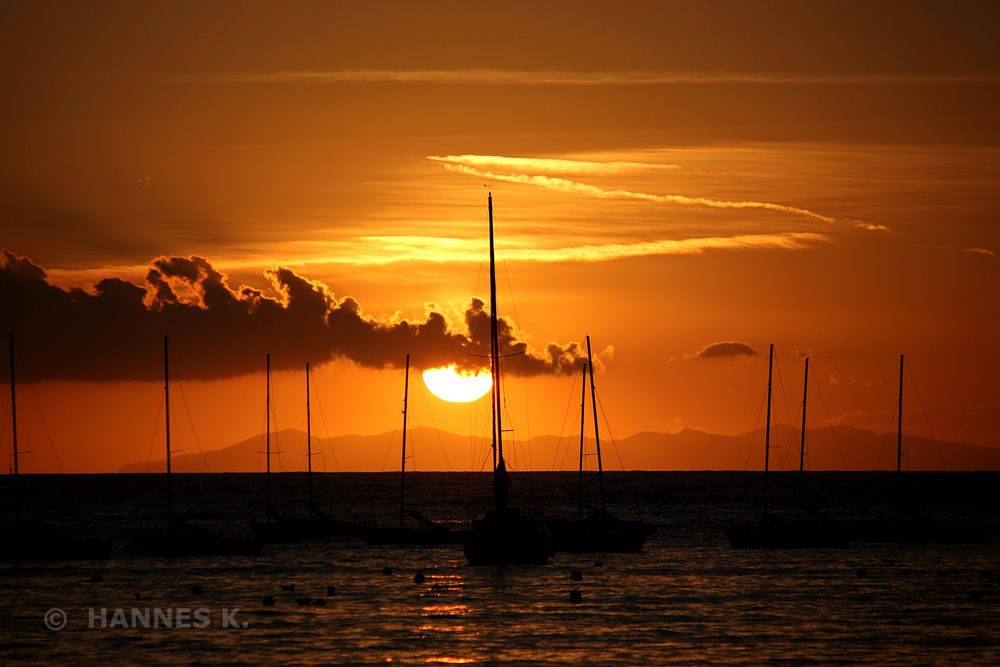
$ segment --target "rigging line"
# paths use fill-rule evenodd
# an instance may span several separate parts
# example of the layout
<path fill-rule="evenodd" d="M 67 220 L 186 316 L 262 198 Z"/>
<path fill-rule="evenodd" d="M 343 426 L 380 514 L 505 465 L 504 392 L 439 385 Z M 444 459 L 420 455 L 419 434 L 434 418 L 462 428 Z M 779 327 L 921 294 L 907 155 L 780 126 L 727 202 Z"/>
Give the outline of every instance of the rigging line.
<path fill-rule="evenodd" d="M 24 356 L 20 349 L 19 345 L 17 345 L 16 353 L 21 364 L 22 374 L 25 378 L 25 382 L 32 396 L 32 399 L 41 422 L 49 446 L 55 459 L 59 472 L 63 473 L 63 468 L 46 420 L 37 397 L 28 367 Z"/>
<path fill-rule="evenodd" d="M 5 399 L 3 403 L 3 409 L 2 418 L 0 418 L 0 425 L 4 425 L 8 424 L 8 420 L 10 404 L 9 396 L 5 396 Z M 4 426 L 0 426 L 0 446 L 6 448 L 7 445 L 5 435 L 8 431 Z M 11 447 L 10 455 L 8 458 L 8 471 L 12 473 L 13 457 L 13 447 Z M 12 434 L 11 436 L 11 446 L 12 444 Z"/>
<path fill-rule="evenodd" d="M 158 410 L 154 422 L 154 426 L 147 453 L 143 470 L 144 473 L 148 473 L 154 444 L 159 434 L 159 420 L 163 412 L 164 402 L 164 396 L 160 393 L 160 400 L 158 404 Z"/>
<path fill-rule="evenodd" d="M 885 427 L 881 444 L 879 450 L 879 455 L 876 462 L 875 469 L 878 470 L 883 456 L 885 452 L 886 447 L 889 436 L 893 433 L 893 424 L 897 422 L 898 404 L 893 410 L 890 416 L 890 421 Z"/>
<path fill-rule="evenodd" d="M 440 431 L 438 428 L 432 412 L 430 403 L 427 398 L 427 391 L 421 388 L 420 393 L 422 397 L 433 426 L 448 468 L 449 472 L 453 471 Z"/>
<path fill-rule="evenodd" d="M 193 439 L 198 449 L 204 465 L 206 472 L 211 472 L 207 459 L 199 441 L 187 400 L 185 395 L 183 382 L 181 380 L 176 360 L 171 349 L 170 354 L 173 367 L 176 384 L 180 391 L 181 400 L 188 418 Z"/>
<path fill-rule="evenodd" d="M 748 467 L 750 457 L 753 451 L 753 448 L 760 423 L 761 417 L 763 413 L 767 395 L 766 388 L 761 399 L 761 403 L 753 429 L 751 432 L 751 438 L 748 447 L 743 467 L 743 471 L 746 471 Z"/>
<path fill-rule="evenodd" d="M 276 393 L 274 387 L 273 379 L 269 380 L 270 396 L 270 404 L 273 428 L 272 435 L 274 446 L 271 453 L 277 456 L 278 470 L 274 472 L 286 472 L 281 457 L 282 451 L 280 447 L 278 435 L 279 431 L 277 409 Z"/>
<path fill-rule="evenodd" d="M 528 392 L 528 381 L 526 363 L 527 354 L 521 356 L 523 364 L 522 376 L 524 389 L 525 431 L 527 447 L 528 470 L 532 470 L 531 455 L 531 450 L 530 409 L 530 402 Z"/>
<path fill-rule="evenodd" d="M 390 432 L 389 442 L 386 447 L 382 464 L 380 468 L 381 471 L 386 471 L 389 453 L 394 447 L 396 428 L 401 425 L 402 417 L 400 413 L 396 418 L 393 428 Z"/>
<path fill-rule="evenodd" d="M 837 438 L 835 428 L 824 398 L 821 387 L 822 384 L 815 371 L 815 365 L 810 365 L 810 371 L 814 379 L 814 383 L 816 390 L 820 397 L 824 412 L 827 418 L 827 425 L 829 429 L 835 445 L 842 462 L 842 470 L 847 471 L 847 462 L 842 449 Z"/>
<path fill-rule="evenodd" d="M 604 410 L 599 392 L 595 392 L 598 406 L 604 419 L 606 429 L 610 438 L 622 471 L 624 472 L 625 470 L 624 466 L 616 440 L 610 428 L 610 424 Z"/>
<path fill-rule="evenodd" d="M 325 412 L 323 408 L 323 403 L 315 376 L 312 383 L 312 390 L 316 398 L 316 402 L 318 406 L 326 440 L 329 447 L 335 468 L 338 471 L 340 467 L 333 444 L 333 440 L 330 435 L 327 422 L 325 418 Z M 320 451 L 324 464 L 324 472 L 327 472 L 326 467 L 325 456 L 322 456 L 325 448 L 321 446 Z"/>
<path fill-rule="evenodd" d="M 936 437 L 930 422 L 928 413 L 922 399 L 914 376 L 909 362 L 907 359 L 905 362 L 906 369 L 909 376 L 915 393 L 917 397 L 929 431 L 931 438 L 934 443 L 940 460 L 945 470 L 949 470 L 947 463 L 944 457 L 942 449 L 939 442 Z"/>
<path fill-rule="evenodd" d="M 566 421 L 568 417 L 570 405 L 571 405 L 576 392 L 575 389 L 575 382 L 578 376 L 574 373 L 572 377 L 573 381 L 564 413 L 564 417 L 560 429 L 560 433 L 553 462 L 553 469 L 556 469 L 565 431 Z M 565 462 L 565 453 L 562 461 Z"/>
<path fill-rule="evenodd" d="M 793 441 L 797 440 L 796 430 L 790 414 L 787 401 L 787 395 L 784 389 L 780 369 L 780 362 L 775 358 L 775 367 L 777 374 L 782 397 L 782 402 L 784 405 Z M 783 448 L 779 455 L 779 461 L 780 469 L 786 469 L 785 460 L 787 453 L 785 450 L 791 448 Z"/>

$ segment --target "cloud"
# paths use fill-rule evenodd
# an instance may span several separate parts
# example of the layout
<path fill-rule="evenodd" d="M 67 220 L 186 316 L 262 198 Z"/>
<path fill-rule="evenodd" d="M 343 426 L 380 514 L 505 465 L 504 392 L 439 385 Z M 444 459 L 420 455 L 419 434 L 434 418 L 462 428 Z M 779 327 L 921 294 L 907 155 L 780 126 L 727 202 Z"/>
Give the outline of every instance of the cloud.
<path fill-rule="evenodd" d="M 707 359 L 728 358 L 744 356 L 756 356 L 758 353 L 752 346 L 746 343 L 735 341 L 724 341 L 710 344 L 704 347 L 694 355 L 694 359 Z"/>
<path fill-rule="evenodd" d="M 895 74 L 833 74 L 823 75 L 786 73 L 634 71 L 596 71 L 465 69 L 436 70 L 432 69 L 397 70 L 392 69 L 345 69 L 341 70 L 294 70 L 263 72 L 238 72 L 209 75 L 170 77 L 168 83 L 211 83 L 237 85 L 244 84 L 311 84 L 318 85 L 391 83 L 402 84 L 522 86 L 637 86 L 737 84 L 742 85 L 762 84 L 767 85 L 934 85 L 964 83 L 997 83 L 1000 79 L 997 74 L 935 74 L 917 75 Z"/>
<path fill-rule="evenodd" d="M 545 158 L 533 158 L 481 155 L 449 155 L 445 156 L 428 156 L 427 160 L 449 164 L 459 164 L 474 168 L 485 167 L 502 167 L 528 173 L 540 173 L 553 172 L 578 175 L 608 175 L 639 171 L 668 170 L 679 169 L 678 165 L 647 162 L 617 161 L 592 161 L 569 159 Z"/>
<path fill-rule="evenodd" d="M 533 185 L 554 191 L 589 195 L 600 198 L 635 200 L 723 209 L 763 209 L 807 218 L 829 224 L 841 223 L 864 231 L 875 232 L 889 232 L 888 226 L 858 220 L 842 220 L 807 209 L 773 202 L 746 200 L 730 200 L 674 194 L 656 194 L 619 188 L 605 188 L 539 172 L 595 176 L 619 174 L 624 172 L 664 168 L 678 168 L 678 165 L 613 161 L 601 162 L 537 158 L 521 158 L 498 156 L 464 155 L 428 156 L 428 160 L 439 163 L 446 169 L 490 181 L 499 181 Z M 515 170 L 523 173 L 503 173 L 491 171 L 490 167 Z"/>
<path fill-rule="evenodd" d="M 247 285 L 232 289 L 225 275 L 201 257 L 159 257 L 150 262 L 143 285 L 118 278 L 99 279 L 91 291 L 76 288 L 65 290 L 51 283 L 43 267 L 5 250 L 0 250 L 0 331 L 13 331 L 27 360 L 30 380 L 148 380 L 160 377 L 162 335 L 170 334 L 177 357 L 184 359 L 185 376 L 191 379 L 213 379 L 258 372 L 264 352 L 271 352 L 275 369 L 298 369 L 306 360 L 317 363 L 340 357 L 371 368 L 399 366 L 407 352 L 418 369 L 454 363 L 463 368 L 481 367 L 489 349 L 490 316 L 482 300 L 472 299 L 465 307 L 461 324 L 456 328 L 436 306 L 427 305 L 422 319 L 380 318 L 368 315 L 353 296 L 337 297 L 325 284 L 304 278 L 284 266 L 264 271 L 272 287 L 267 292 Z M 542 351 L 533 350 L 510 322 L 500 319 L 502 353 L 515 356 L 509 362 L 511 372 L 533 375 L 575 373 L 586 353 L 578 343 L 548 343 Z"/>
<path fill-rule="evenodd" d="M 974 253 L 989 256 L 995 256 L 996 252 L 990 249 L 978 247 L 962 248 L 962 252 Z"/>
<path fill-rule="evenodd" d="M 806 209 L 769 202 L 753 201 L 733 201 L 673 194 L 660 195 L 621 189 L 607 189 L 593 185 L 562 178 L 535 174 L 505 174 L 482 170 L 460 163 L 444 163 L 444 168 L 492 181 L 501 181 L 533 185 L 555 191 L 584 194 L 602 198 L 627 199 L 725 209 L 763 209 L 801 216 L 832 224 L 837 219 Z"/>

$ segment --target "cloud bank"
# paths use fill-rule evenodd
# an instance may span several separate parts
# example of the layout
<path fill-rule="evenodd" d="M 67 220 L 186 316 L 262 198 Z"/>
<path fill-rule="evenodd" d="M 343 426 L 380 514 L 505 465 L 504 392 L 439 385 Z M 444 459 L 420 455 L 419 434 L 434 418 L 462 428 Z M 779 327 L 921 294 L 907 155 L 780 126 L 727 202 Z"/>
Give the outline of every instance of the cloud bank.
<path fill-rule="evenodd" d="M 759 353 L 752 346 L 746 343 L 735 341 L 724 341 L 710 344 L 704 347 L 694 355 L 694 359 L 709 359 L 730 358 L 744 356 L 755 356 Z"/>
<path fill-rule="evenodd" d="M 28 361 L 29 380 L 153 380 L 162 376 L 162 335 L 170 334 L 173 349 L 188 379 L 214 379 L 259 372 L 265 352 L 270 352 L 275 369 L 299 369 L 306 360 L 319 363 L 340 357 L 370 368 L 399 367 L 408 352 L 415 367 L 429 368 L 453 363 L 464 368 L 482 367 L 489 350 L 490 314 L 481 300 L 473 298 L 464 309 L 463 320 L 457 327 L 436 306 L 426 305 L 423 319 L 379 318 L 367 314 L 353 296 L 337 297 L 325 284 L 305 278 L 284 267 L 264 271 L 272 287 L 268 292 L 246 285 L 232 288 L 224 275 L 202 257 L 159 257 L 150 262 L 143 285 L 115 277 L 98 280 L 92 291 L 76 288 L 65 290 L 51 283 L 44 269 L 27 259 L 0 248 L 0 332 L 14 332 L 19 348 Z M 524 354 L 510 362 L 510 372 L 534 375 L 575 373 L 585 354 L 577 342 L 548 344 L 543 351 L 535 351 L 506 319 L 500 323 L 503 354 Z"/>

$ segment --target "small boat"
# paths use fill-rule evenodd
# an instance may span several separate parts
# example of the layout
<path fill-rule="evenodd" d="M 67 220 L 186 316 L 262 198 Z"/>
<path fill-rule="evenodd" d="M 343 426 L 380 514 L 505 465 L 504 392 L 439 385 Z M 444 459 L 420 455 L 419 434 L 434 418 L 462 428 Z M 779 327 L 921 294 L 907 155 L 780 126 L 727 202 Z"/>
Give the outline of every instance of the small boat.
<path fill-rule="evenodd" d="M 306 388 L 307 494 L 307 516 L 283 516 L 277 510 L 272 501 L 271 494 L 270 462 L 271 458 L 270 395 L 270 354 L 266 354 L 266 432 L 265 507 L 266 519 L 262 521 L 251 521 L 250 529 L 256 539 L 264 543 L 290 543 L 330 537 L 362 537 L 365 533 L 365 528 L 358 524 L 334 519 L 320 509 L 313 500 L 312 469 L 311 403 L 310 364 L 305 365 Z"/>
<path fill-rule="evenodd" d="M 130 537 L 133 551 L 136 555 L 153 556 L 248 555 L 258 555 L 262 549 L 262 543 L 255 539 L 223 535 L 204 527 L 195 525 L 174 515 L 171 462 L 169 383 L 169 338 L 164 335 L 164 381 L 166 461 L 167 519 L 166 532 L 138 529 L 133 531 Z"/>
<path fill-rule="evenodd" d="M 769 366 L 767 392 L 767 411 L 765 433 L 765 448 L 763 514 L 759 522 L 754 524 L 731 526 L 725 531 L 732 548 L 752 549 L 845 548 L 850 547 L 850 534 L 844 525 L 821 513 L 815 513 L 809 517 L 803 516 L 802 493 L 802 483 L 804 472 L 804 465 L 806 422 L 806 403 L 808 383 L 808 358 L 806 360 L 799 462 L 799 512 L 796 518 L 786 518 L 769 513 L 768 494 L 772 380 L 774 344 L 769 347 Z"/>
<path fill-rule="evenodd" d="M 901 465 L 903 456 L 902 431 L 904 363 L 904 355 L 900 354 L 899 383 L 897 406 L 897 451 L 895 477 L 895 520 L 890 522 L 874 520 L 858 521 L 851 526 L 852 539 L 861 542 L 911 544 L 971 544 L 984 542 L 984 536 L 981 530 L 976 526 L 960 522 L 929 519 L 921 516 L 911 508 L 904 507 L 903 478 Z"/>
<path fill-rule="evenodd" d="M 463 539 L 461 532 L 450 529 L 425 517 L 415 510 L 406 511 L 405 502 L 407 420 L 408 400 L 408 384 L 410 355 L 407 353 L 405 363 L 402 439 L 400 490 L 399 525 L 395 527 L 373 527 L 366 533 L 366 541 L 373 545 L 422 545 L 461 544 Z M 420 526 L 405 526 L 405 516 L 410 516 L 418 522 Z"/>
<path fill-rule="evenodd" d="M 577 514 L 577 519 L 549 518 L 546 522 L 551 532 L 555 551 L 574 552 L 637 552 L 642 550 L 647 536 L 654 531 L 654 526 L 640 521 L 628 521 L 615 517 L 607 509 L 597 412 L 596 393 L 589 334 L 587 338 L 588 360 L 583 366 L 583 380 L 581 390 L 581 411 Z M 590 371 L 590 384 L 593 412 L 601 507 L 592 506 L 583 501 L 583 473 L 586 412 L 585 408 L 588 367 Z M 583 517 L 584 508 L 591 513 Z"/>
<path fill-rule="evenodd" d="M 0 532 L 4 537 L 0 547 L 0 560 L 105 560 L 111 558 L 111 540 L 73 537 L 21 517 L 19 493 L 19 458 L 17 418 L 14 333 L 9 335 L 9 357 L 13 470 L 11 482 L 13 494 L 15 516 L 13 522 L 0 527 Z"/>
<path fill-rule="evenodd" d="M 473 521 L 463 540 L 463 549 L 469 563 L 475 566 L 537 564 L 545 564 L 552 554 L 551 535 L 544 521 L 509 505 L 510 478 L 504 458 L 503 443 L 500 350 L 497 297 L 492 194 L 488 199 L 490 278 L 490 296 L 491 346 L 490 363 L 492 382 L 491 396 L 493 465 L 492 472 L 493 509 L 486 511 L 483 517 Z"/>

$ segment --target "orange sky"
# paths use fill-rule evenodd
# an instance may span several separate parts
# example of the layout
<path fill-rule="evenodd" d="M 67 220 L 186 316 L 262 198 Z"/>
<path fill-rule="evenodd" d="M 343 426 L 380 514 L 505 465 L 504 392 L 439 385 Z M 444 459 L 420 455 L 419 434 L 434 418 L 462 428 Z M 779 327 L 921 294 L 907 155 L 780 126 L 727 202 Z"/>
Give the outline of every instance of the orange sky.
<path fill-rule="evenodd" d="M 484 183 L 493 189 L 497 215 L 500 309 L 537 354 L 552 340 L 566 346 L 590 333 L 603 366 L 598 388 L 615 435 L 690 427 L 734 434 L 753 429 L 766 378 L 766 344 L 775 342 L 789 409 L 776 405 L 776 418 L 796 421 L 803 351 L 810 353 L 824 404 L 810 405 L 812 419 L 883 429 L 893 420 L 898 354 L 905 351 L 936 437 L 1000 447 L 998 361 L 1000 162 L 1000 53 L 995 38 L 995 4 L 855 3 L 653 3 L 512 3 L 478 10 L 465 3 L 259 4 L 249 9 L 210 3 L 35 4 L 0 8 L 1 76 L 11 102 L 0 109 L 0 246 L 45 268 L 50 284 L 91 289 L 101 278 L 119 277 L 142 285 L 153 258 L 202 256 L 236 288 L 245 283 L 278 298 L 263 271 L 281 266 L 327 287 L 335 303 L 351 295 L 376 328 L 440 312 L 457 333 L 470 298 L 487 296 Z M 3 283 L 0 326 L 18 333 L 27 376 L 45 377 L 18 396 L 26 472 L 57 469 L 39 409 L 64 470 L 97 471 L 144 459 L 157 431 L 159 334 L 94 351 L 57 311 L 12 305 L 32 301 L 21 284 Z M 264 337 L 194 324 L 176 329 L 175 357 L 201 447 L 219 448 L 261 432 Z M 403 373 L 354 363 L 371 350 L 362 340 L 354 352 L 311 356 L 330 434 L 383 432 L 396 426 Z M 545 372 L 506 384 L 517 437 L 560 432 L 574 378 Z M 410 421 L 464 433 L 482 430 L 487 401 L 468 407 L 427 398 L 416 381 Z M 281 427 L 302 427 L 301 374 L 283 369 L 275 379 Z M 302 328 L 289 327 L 272 350 L 281 369 L 299 368 L 297 350 L 314 350 Z M 762 355 L 700 360 L 697 351 L 719 341 L 743 341 Z M 128 330 L 128 315 L 103 314 L 109 340 Z M 377 350 L 398 365 L 409 350 L 381 341 Z M 179 448 L 194 448 L 178 405 Z M 914 431 L 928 432 L 923 416 L 907 415 Z M 9 426 L 0 441 L 9 459 Z M 9 424 L 9 397 L 0 409 Z"/>

